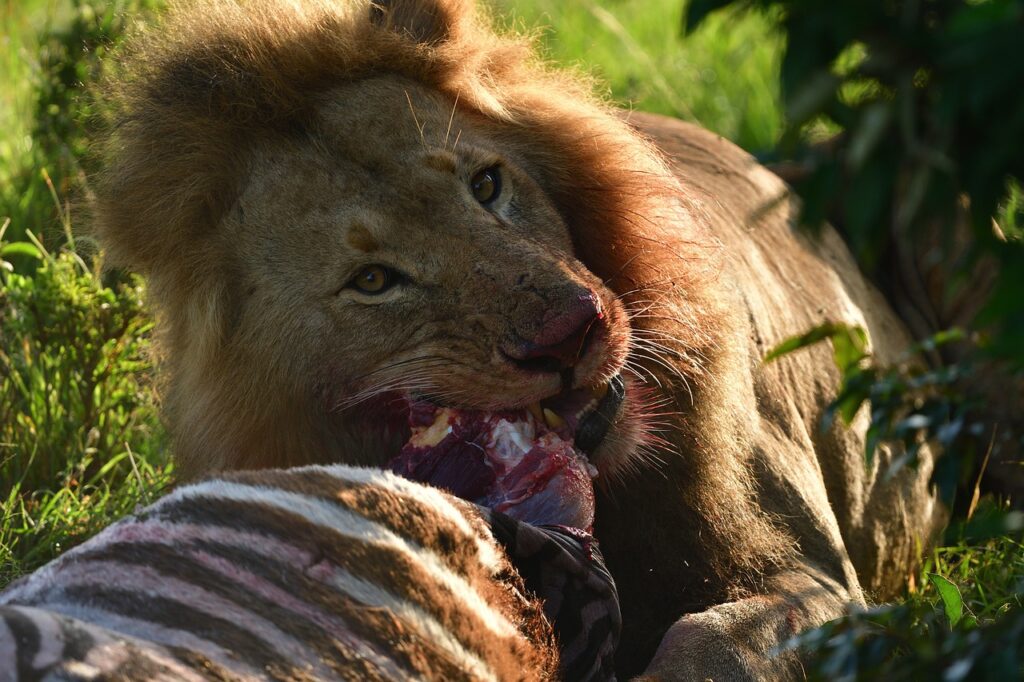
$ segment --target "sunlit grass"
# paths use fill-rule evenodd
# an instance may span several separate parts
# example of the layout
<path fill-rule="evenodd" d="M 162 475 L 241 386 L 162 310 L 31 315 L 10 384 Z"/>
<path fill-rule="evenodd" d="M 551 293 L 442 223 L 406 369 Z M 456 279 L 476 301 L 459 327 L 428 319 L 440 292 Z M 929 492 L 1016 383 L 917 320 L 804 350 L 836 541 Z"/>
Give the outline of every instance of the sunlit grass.
<path fill-rule="evenodd" d="M 959 543 L 954 545 L 935 548 L 927 558 L 922 570 L 922 576 L 917 584 L 920 588 L 912 593 L 911 598 L 919 600 L 934 601 L 939 598 L 933 584 L 926 579 L 929 573 L 936 573 L 956 583 L 963 597 L 965 609 L 979 620 L 995 618 L 1007 609 L 1021 607 L 1024 594 L 1024 548 L 1019 539 L 1005 536 L 995 538 L 976 544 Z"/>
<path fill-rule="evenodd" d="M 47 561 L 158 495 L 171 479 L 164 436 L 157 415 L 155 396 L 149 381 L 148 335 L 151 324 L 144 313 L 141 283 L 128 279 L 104 284 L 98 272 L 99 264 L 82 259 L 70 245 L 74 218 L 66 185 L 51 183 L 51 177 L 68 169 L 66 150 L 47 150 L 37 134 L 42 116 L 58 116 L 62 111 L 43 111 L 39 92 L 45 82 L 58 89 L 61 83 L 44 68 L 45 60 L 63 47 L 54 36 L 43 49 L 39 36 L 67 24 L 79 9 L 71 0 L 7 0 L 0 10 L 0 328 L 0 586 Z M 42 242 L 55 246 L 50 254 Z"/>
<path fill-rule="evenodd" d="M 0 586 L 50 560 L 65 550 L 87 539 L 117 519 L 156 499 L 170 482 L 171 469 L 137 457 L 127 449 L 103 462 L 88 479 L 78 477 L 94 463 L 90 457 L 74 462 L 71 470 L 56 478 L 52 484 L 33 490 L 23 487 L 17 481 L 0 501 L 4 511 L 0 516 Z"/>
<path fill-rule="evenodd" d="M 580 67 L 608 86 L 612 99 L 622 106 L 669 115 L 696 122 L 754 151 L 768 149 L 778 137 L 782 127 L 777 76 L 782 43 L 767 17 L 731 12 L 715 14 L 692 35 L 682 38 L 683 3 L 678 0 L 495 0 L 491 3 L 506 24 L 540 31 L 543 54 L 561 65 Z"/>
<path fill-rule="evenodd" d="M 9 234 L 22 235 L 25 229 L 41 232 L 52 227 L 52 205 L 40 171 L 47 165 L 33 136 L 37 101 L 36 90 L 41 78 L 39 35 L 50 27 L 67 21 L 72 11 L 71 0 L 3 0 L 0 10 L 0 222 L 10 217 Z"/>
<path fill-rule="evenodd" d="M 114 519 L 155 498 L 170 479 L 165 438 L 157 416 L 155 396 L 149 381 L 148 337 L 152 324 L 144 313 L 142 284 L 132 277 L 105 286 L 98 273 L 98 264 L 89 265 L 68 246 L 55 255 L 47 252 L 38 241 L 5 243 L 0 233 L 0 320 L 3 324 L 0 351 L 0 584 L 53 558 L 64 549 L 87 538 Z M 31 274 L 12 273 L 9 258 L 15 254 L 38 262 Z"/>

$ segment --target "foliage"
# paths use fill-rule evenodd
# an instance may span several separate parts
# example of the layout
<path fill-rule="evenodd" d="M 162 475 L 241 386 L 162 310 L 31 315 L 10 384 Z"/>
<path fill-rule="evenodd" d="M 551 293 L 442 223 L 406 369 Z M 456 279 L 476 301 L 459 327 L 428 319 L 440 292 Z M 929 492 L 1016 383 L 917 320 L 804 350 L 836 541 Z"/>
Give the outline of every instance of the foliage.
<path fill-rule="evenodd" d="M 973 421 L 975 404 L 960 389 L 959 382 L 964 368 L 958 365 L 931 367 L 926 356 L 945 344 L 962 341 L 964 336 L 960 330 L 941 332 L 911 346 L 893 366 L 884 366 L 874 361 L 867 349 L 867 337 L 863 328 L 837 323 L 824 323 L 798 336 L 785 340 L 765 356 L 766 362 L 828 339 L 832 343 L 835 361 L 841 375 L 840 389 L 826 410 L 821 428 L 827 430 L 838 417 L 849 426 L 863 406 L 870 405 L 870 421 L 865 444 L 865 461 L 869 468 L 879 444 L 898 441 L 903 447 L 904 454 L 894 459 L 883 475 L 889 479 L 905 466 L 915 466 L 922 444 L 931 443 L 937 452 L 944 452 L 963 444 L 961 438 L 967 431 L 978 436 L 983 424 Z M 933 477 L 947 503 L 951 504 L 962 475 L 961 459 L 939 458 Z"/>
<path fill-rule="evenodd" d="M 0 478 L 0 585 L 48 560 L 159 493 L 171 477 L 150 377 L 149 336 L 151 326 L 144 309 L 142 283 L 134 278 L 109 274 L 104 285 L 98 260 L 91 263 L 88 240 L 71 238 L 73 198 L 80 202 L 87 193 L 82 166 L 88 147 L 89 125 L 100 114 L 86 93 L 105 68 L 131 13 L 153 6 L 157 0 L 64 0 L 56 3 L 28 2 L 3 14 L 5 51 L 0 56 L 4 110 L 0 135 L 0 226 L 0 268 Z M 42 17 L 42 31 L 34 29 Z"/>
<path fill-rule="evenodd" d="M 152 324 L 143 312 L 141 282 L 133 278 L 112 288 L 102 285 L 95 265 L 92 269 L 70 249 L 51 256 L 38 242 L 0 243 L 0 253 L 5 257 L 16 254 L 40 261 L 32 276 L 15 272 L 8 261 L 0 260 L 0 322 L 5 330 L 0 343 L 0 497 L 5 507 L 0 528 L 0 564 L 9 575 L 28 570 L 146 499 L 167 480 L 169 470 L 164 464 L 165 441 L 159 428 L 153 391 L 149 385 L 148 338 Z"/>
<path fill-rule="evenodd" d="M 963 680 L 1018 680 L 1024 661 L 1024 609 L 1018 607 L 1001 618 L 979 622 L 965 618 L 955 624 L 936 606 L 927 603 L 910 602 L 905 604 L 885 606 L 854 612 L 846 617 L 804 634 L 798 644 L 819 653 L 808 672 L 808 680 L 873 680 L 912 681 L 930 679 L 952 682 Z M 954 591 L 955 585 L 947 583 Z"/>
<path fill-rule="evenodd" d="M 908 247 L 917 258 L 933 247 L 940 261 L 959 267 L 951 282 L 983 263 L 997 272 L 991 296 L 969 331 L 943 331 L 918 343 L 893 367 L 882 367 L 865 352 L 862 334 L 841 325 L 823 325 L 783 344 L 768 359 L 830 337 L 842 377 L 841 389 L 825 418 L 830 423 L 837 415 L 848 423 L 867 401 L 871 407 L 866 457 L 884 440 L 902 443 L 906 454 L 894 461 L 886 475 L 915 462 L 921 445 L 927 442 L 941 453 L 933 478 L 949 501 L 967 476 L 977 476 L 977 460 L 964 436 L 982 434 L 973 414 L 987 408 L 962 389 L 990 357 L 1019 372 L 1024 369 L 1024 247 L 1020 237 L 1024 138 L 1023 63 L 1018 57 L 1018 38 L 1024 30 L 1024 0 L 895 0 L 883 3 L 812 0 L 693 0 L 687 11 L 687 28 L 692 29 L 712 11 L 727 6 L 777 12 L 788 43 L 779 72 L 788 120 L 777 153 L 805 170 L 793 185 L 803 202 L 802 220 L 813 227 L 828 218 L 839 223 L 864 268 L 879 273 L 902 264 L 893 254 Z M 939 571 L 924 577 L 935 598 L 855 613 L 801 636 L 797 643 L 818 653 L 811 679 L 1017 679 L 1024 673 L 1024 614 L 1019 512 L 992 509 L 960 526 L 1002 535 L 998 541 L 956 537 L 966 555 L 1002 542 L 991 561 L 1005 563 L 1008 591 L 998 610 L 977 618 L 964 603 L 952 575 Z M 946 366 L 928 362 L 935 349 L 950 343 L 969 348 Z M 836 136 L 823 145 L 812 137 L 823 128 Z M 978 489 L 966 510 L 975 512 Z M 1007 239 L 996 237 L 995 221 Z"/>
<path fill-rule="evenodd" d="M 782 41 L 769 17 L 752 13 L 729 12 L 709 19 L 690 39 L 681 44 L 676 31 L 684 3 L 676 0 L 489 0 L 499 17 L 509 17 L 512 24 L 525 24 L 539 32 L 542 53 L 562 65 L 581 65 L 585 72 L 594 74 L 601 87 L 608 87 L 612 98 L 627 109 L 633 107 L 696 122 L 752 150 L 769 150 L 782 130 L 778 83 L 774 75 L 781 59 Z"/>
<path fill-rule="evenodd" d="M 1024 591 L 1024 545 L 1006 536 L 976 544 L 956 543 L 933 552 L 919 577 L 924 588 L 902 604 L 854 610 L 847 617 L 797 636 L 788 646 L 804 647 L 817 653 L 807 671 L 809 680 L 877 680 L 912 681 L 930 679 L 952 682 L 962 680 L 1018 680 L 1024 665 L 1024 610 L 1021 596 Z"/>
<path fill-rule="evenodd" d="M 60 206 L 55 207 L 50 198 L 54 192 L 61 197 L 78 196 L 84 191 L 83 159 L 87 159 L 88 131 L 94 118 L 102 116 L 86 89 L 100 77 L 109 62 L 108 57 L 127 27 L 129 16 L 161 4 L 160 0 L 116 0 L 112 2 L 97 2 L 93 0 L 69 0 L 65 21 L 47 28 L 39 38 L 31 68 L 18 74 L 21 78 L 28 74 L 32 96 L 27 104 L 30 121 L 25 139 L 30 141 L 23 154 L 0 160 L 9 165 L 0 176 L 7 181 L 0 184 L 0 216 L 11 218 L 10 237 L 23 239 L 25 229 L 34 229 L 41 240 L 55 249 L 63 237 L 59 221 Z"/>
<path fill-rule="evenodd" d="M 1020 198 L 1014 188 L 1024 176 L 1024 109 L 1019 85 L 1024 81 L 1024 62 L 1019 57 L 1019 37 L 1024 31 L 1024 0 L 900 0 L 878 3 L 849 0 L 694 0 L 687 9 L 686 26 L 691 31 L 714 10 L 731 5 L 778 12 L 787 41 L 780 74 L 788 121 L 779 150 L 800 163 L 810 171 L 794 185 L 804 202 L 803 221 L 816 226 L 828 217 L 841 223 L 861 262 L 869 269 L 884 265 L 882 259 L 898 239 L 923 235 L 934 224 L 946 227 L 945 251 L 953 252 L 952 222 L 966 211 L 973 237 L 959 262 L 966 268 L 982 255 L 993 257 L 1001 267 L 995 290 L 978 324 L 989 329 L 984 346 L 1024 370 L 1024 300 L 1018 295 L 1024 285 L 1024 242 L 997 240 L 991 227 L 995 215 L 1012 224 L 1019 222 Z M 843 132 L 831 145 L 803 145 L 807 124 L 824 119 Z"/>

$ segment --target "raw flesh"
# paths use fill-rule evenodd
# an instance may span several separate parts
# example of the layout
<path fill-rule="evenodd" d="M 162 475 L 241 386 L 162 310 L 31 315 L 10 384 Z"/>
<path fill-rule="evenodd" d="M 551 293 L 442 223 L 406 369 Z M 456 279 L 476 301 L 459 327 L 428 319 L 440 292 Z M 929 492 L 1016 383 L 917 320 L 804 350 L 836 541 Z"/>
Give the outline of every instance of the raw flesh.
<path fill-rule="evenodd" d="M 411 437 L 401 451 L 388 465 L 393 471 L 408 478 L 443 488 L 460 497 L 491 508 L 530 524 L 561 526 L 591 531 L 594 514 L 594 495 L 592 481 L 597 472 L 584 455 L 575 448 L 572 441 L 533 416 L 528 410 L 493 413 L 445 408 L 423 401 L 410 405 Z"/>

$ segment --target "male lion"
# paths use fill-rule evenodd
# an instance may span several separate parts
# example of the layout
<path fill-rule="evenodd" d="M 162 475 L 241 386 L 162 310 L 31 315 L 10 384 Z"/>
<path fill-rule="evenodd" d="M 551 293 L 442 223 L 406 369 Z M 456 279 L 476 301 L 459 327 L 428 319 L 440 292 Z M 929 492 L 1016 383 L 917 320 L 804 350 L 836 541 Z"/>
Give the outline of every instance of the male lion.
<path fill-rule="evenodd" d="M 766 366 L 760 359 L 779 341 L 828 319 L 863 326 L 878 360 L 890 363 L 910 339 L 831 230 L 812 240 L 793 229 L 794 205 L 781 182 L 733 145 L 693 126 L 655 116 L 623 115 L 592 99 L 587 84 L 537 63 L 523 37 L 495 34 L 466 0 L 215 0 L 174 8 L 162 26 L 137 35 L 118 81 L 109 85 L 118 115 L 108 139 L 106 172 L 97 180 L 97 228 L 112 257 L 145 273 L 159 318 L 166 380 L 164 405 L 183 479 L 218 470 L 324 462 L 387 463 L 409 437 L 409 405 L 424 402 L 470 415 L 534 413 L 586 452 L 599 472 L 595 531 L 620 589 L 625 630 L 617 664 L 621 673 L 685 679 L 785 679 L 800 675 L 799 654 L 774 648 L 793 634 L 839 615 L 848 604 L 894 595 L 944 515 L 927 487 L 931 460 L 885 484 L 879 474 L 898 453 L 885 449 L 864 468 L 864 419 L 851 428 L 820 429 L 820 418 L 838 383 L 829 349 L 818 346 Z"/>

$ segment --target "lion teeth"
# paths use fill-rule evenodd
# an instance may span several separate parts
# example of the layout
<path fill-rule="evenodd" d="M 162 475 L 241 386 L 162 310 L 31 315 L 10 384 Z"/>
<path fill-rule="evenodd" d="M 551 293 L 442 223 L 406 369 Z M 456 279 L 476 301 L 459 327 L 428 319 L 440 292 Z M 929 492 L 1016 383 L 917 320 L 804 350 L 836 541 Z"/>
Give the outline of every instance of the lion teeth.
<path fill-rule="evenodd" d="M 595 398 L 590 401 L 582 408 L 576 413 L 576 419 L 580 420 L 587 414 L 592 411 L 597 407 L 599 403 L 599 399 Z"/>
<path fill-rule="evenodd" d="M 543 408 L 543 414 L 544 420 L 548 427 L 552 429 L 556 429 L 565 425 L 565 420 L 553 411 L 547 408 Z"/>
<path fill-rule="evenodd" d="M 528 405 L 527 408 L 529 412 L 530 412 L 538 423 L 544 420 L 544 416 L 543 411 L 539 402 L 535 402 Z"/>
<path fill-rule="evenodd" d="M 409 441 L 414 447 L 433 447 L 437 445 L 453 431 L 451 423 L 454 419 L 454 415 L 451 410 L 444 408 L 437 413 L 435 420 L 429 427 L 423 428 L 415 429 Z"/>

